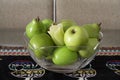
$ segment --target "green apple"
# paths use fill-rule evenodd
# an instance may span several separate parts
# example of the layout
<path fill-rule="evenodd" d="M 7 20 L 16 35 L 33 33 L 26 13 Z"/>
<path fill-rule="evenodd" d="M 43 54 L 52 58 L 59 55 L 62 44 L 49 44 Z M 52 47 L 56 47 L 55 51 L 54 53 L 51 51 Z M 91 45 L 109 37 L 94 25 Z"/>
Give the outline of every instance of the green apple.
<path fill-rule="evenodd" d="M 26 33 L 27 37 L 31 39 L 35 34 L 39 34 L 42 33 L 43 27 L 44 29 L 42 22 L 38 20 L 40 19 L 39 18 L 35 18 L 37 19 L 33 19 L 30 23 L 27 24 L 26 29 Z"/>
<path fill-rule="evenodd" d="M 70 27 L 78 24 L 75 24 L 77 23 L 72 20 L 69 20 L 65 19 L 67 20 L 63 20 L 59 22 L 59 23 L 63 25 L 63 30 L 65 31 Z"/>
<path fill-rule="evenodd" d="M 74 63 L 78 60 L 78 56 L 77 52 L 75 52 L 70 50 L 65 46 L 61 46 L 63 47 L 58 47 L 60 48 L 55 49 L 52 60 L 54 64 L 62 66 L 69 65 Z"/>
<path fill-rule="evenodd" d="M 54 46 L 54 43 L 48 34 L 44 33 L 40 33 L 42 34 L 37 34 L 31 38 L 30 43 L 31 46 L 34 53 L 37 58 L 43 58 L 41 57 L 46 56 L 50 55 L 51 51 L 52 53 L 52 48 L 48 48 L 51 46 Z"/>
<path fill-rule="evenodd" d="M 86 29 L 85 31 L 82 27 L 78 26 L 73 26 L 69 28 L 68 28 L 65 33 L 64 36 L 64 40 L 65 44 L 69 49 L 74 51 L 78 51 L 81 46 L 85 46 L 87 44 L 88 40 L 88 35 L 86 31 Z"/>
<path fill-rule="evenodd" d="M 79 55 L 83 58 L 89 58 L 90 57 L 95 53 L 96 47 L 99 42 L 97 38 L 89 38 L 89 40 L 85 49 L 83 49 L 79 50 Z"/>
<path fill-rule="evenodd" d="M 100 26 L 100 24 L 94 23 L 92 24 L 87 24 L 83 25 L 83 28 L 87 31 L 90 38 L 99 38 Z"/>
<path fill-rule="evenodd" d="M 51 19 L 43 19 L 42 22 L 44 26 L 44 32 L 47 32 L 49 28 L 53 23 L 53 20 Z"/>

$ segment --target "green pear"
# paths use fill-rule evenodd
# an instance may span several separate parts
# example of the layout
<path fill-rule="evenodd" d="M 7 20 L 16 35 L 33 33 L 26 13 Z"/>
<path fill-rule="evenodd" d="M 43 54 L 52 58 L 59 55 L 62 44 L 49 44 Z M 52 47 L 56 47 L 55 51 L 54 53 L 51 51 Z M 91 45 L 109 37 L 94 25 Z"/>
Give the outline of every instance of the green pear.
<path fill-rule="evenodd" d="M 27 37 L 31 39 L 35 34 L 39 34 L 43 32 L 43 27 L 44 29 L 42 22 L 38 19 L 40 18 L 35 18 L 37 19 L 33 19 L 30 23 L 28 23 L 26 27 L 26 32 L 25 30 Z"/>
<path fill-rule="evenodd" d="M 97 38 L 89 38 L 88 42 L 86 46 L 86 48 L 79 50 L 79 55 L 83 58 L 89 58 L 90 57 L 95 53 L 96 47 L 99 42 Z"/>
<path fill-rule="evenodd" d="M 88 35 L 86 31 L 86 29 L 85 31 L 82 27 L 78 26 L 73 26 L 69 28 L 68 28 L 65 33 L 64 36 L 64 40 L 65 44 L 69 49 L 74 51 L 78 51 L 80 47 L 81 48 L 83 46 L 85 46 L 88 42 Z"/>
<path fill-rule="evenodd" d="M 88 43 L 87 45 L 93 48 L 99 43 L 99 40 L 96 38 L 89 38 Z"/>
<path fill-rule="evenodd" d="M 94 23 L 92 24 L 86 24 L 82 26 L 88 33 L 90 39 L 91 38 L 99 38 L 100 26 L 100 24 Z"/>
<path fill-rule="evenodd" d="M 33 51 L 35 56 L 38 58 L 42 58 L 44 56 L 49 56 L 52 52 L 53 48 L 49 47 L 52 46 L 54 46 L 54 42 L 53 41 L 49 35 L 45 33 L 40 33 L 42 34 L 37 34 L 31 38 L 30 43 L 30 47 Z"/>
<path fill-rule="evenodd" d="M 75 24 L 77 23 L 72 20 L 66 20 L 68 19 L 60 21 L 60 24 L 64 25 L 63 26 L 64 33 L 69 27 L 70 27 L 78 24 Z"/>
<path fill-rule="evenodd" d="M 53 24 L 53 20 L 51 19 L 43 19 L 42 22 L 44 26 L 44 31 L 42 32 L 47 32 L 48 31 L 50 26 Z"/>

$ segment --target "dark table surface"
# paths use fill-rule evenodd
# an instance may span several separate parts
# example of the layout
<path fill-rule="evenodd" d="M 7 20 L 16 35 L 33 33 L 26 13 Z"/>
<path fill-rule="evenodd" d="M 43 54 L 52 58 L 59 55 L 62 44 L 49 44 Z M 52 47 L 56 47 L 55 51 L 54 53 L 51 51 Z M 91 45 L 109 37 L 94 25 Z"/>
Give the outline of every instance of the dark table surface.
<path fill-rule="evenodd" d="M 46 70 L 42 68 L 34 62 L 30 56 L 29 57 L 29 52 L 27 51 L 25 47 L 9 47 L 3 46 L 5 47 L 0 47 L 0 80 L 30 80 L 30 78 L 36 80 L 76 80 L 79 78 L 73 78 L 76 77 L 85 77 L 89 79 L 87 80 L 120 80 L 120 47 L 103 47 L 98 51 L 97 55 L 93 61 L 88 65 L 84 68 L 75 72 L 66 74 L 67 75 L 63 74 L 57 73 L 50 71 Z M 73 76 L 74 77 L 69 77 L 69 76 Z"/>

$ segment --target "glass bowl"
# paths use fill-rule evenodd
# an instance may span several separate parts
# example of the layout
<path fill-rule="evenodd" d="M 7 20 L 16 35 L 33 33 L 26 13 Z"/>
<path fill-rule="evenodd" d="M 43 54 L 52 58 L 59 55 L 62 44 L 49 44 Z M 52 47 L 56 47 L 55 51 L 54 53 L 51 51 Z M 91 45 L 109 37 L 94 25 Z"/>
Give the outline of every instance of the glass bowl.
<path fill-rule="evenodd" d="M 35 56 L 37 55 L 35 55 L 33 50 L 35 50 L 29 42 L 29 40 L 24 32 L 25 41 L 27 46 L 27 50 L 28 49 L 30 55 L 35 62 L 43 68 L 48 69 L 46 70 L 53 71 L 59 73 L 68 73 L 72 72 L 77 71 L 77 70 L 82 68 L 89 64 L 94 58 L 95 57 L 98 50 L 99 50 L 99 46 L 101 42 L 103 35 L 101 31 L 100 34 L 100 40 L 98 44 L 94 47 L 94 51 L 93 55 L 88 58 L 83 58 L 79 57 L 75 63 L 63 66 L 58 65 L 54 64 L 52 60 L 50 59 L 48 58 L 50 57 L 45 57 L 39 58 Z M 44 47 L 40 47 L 39 49 L 36 49 L 36 51 L 41 50 L 45 52 L 43 53 L 48 53 L 48 55 L 51 50 L 51 52 L 55 52 L 53 51 L 57 48 L 64 47 L 62 46 L 46 46 L 48 47 L 42 46 Z M 88 46 L 80 46 L 80 48 L 84 48 Z"/>

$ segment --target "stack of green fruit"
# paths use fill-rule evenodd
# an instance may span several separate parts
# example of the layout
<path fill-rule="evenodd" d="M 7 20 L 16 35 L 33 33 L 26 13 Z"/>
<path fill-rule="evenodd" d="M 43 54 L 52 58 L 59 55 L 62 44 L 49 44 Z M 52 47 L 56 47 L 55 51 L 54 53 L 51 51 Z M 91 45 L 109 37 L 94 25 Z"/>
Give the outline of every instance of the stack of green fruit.
<path fill-rule="evenodd" d="M 73 64 L 74 63 L 80 58 L 90 58 L 93 54 L 94 56 L 95 50 L 95 46 L 99 43 L 99 39 L 100 25 L 96 23 L 92 24 L 87 24 L 80 26 L 76 24 L 77 23 L 71 20 L 63 20 L 57 24 L 55 23 L 50 19 L 46 19 L 40 20 L 39 18 L 35 18 L 37 19 L 33 19 L 30 23 L 27 24 L 26 29 L 26 35 L 29 39 L 29 45 L 30 49 L 32 49 L 36 58 L 41 59 L 46 59 L 52 61 L 53 64 L 62 66 L 69 65 Z"/>

